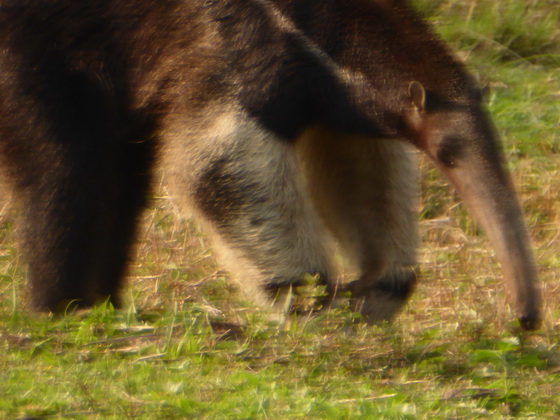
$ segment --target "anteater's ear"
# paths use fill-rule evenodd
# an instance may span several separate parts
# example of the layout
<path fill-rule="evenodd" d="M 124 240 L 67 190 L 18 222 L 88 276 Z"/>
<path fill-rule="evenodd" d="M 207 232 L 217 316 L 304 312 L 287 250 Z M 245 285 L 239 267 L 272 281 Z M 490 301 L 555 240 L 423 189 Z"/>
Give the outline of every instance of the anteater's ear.
<path fill-rule="evenodd" d="M 424 88 L 421 83 L 416 81 L 412 81 L 409 86 L 409 96 L 411 101 L 417 112 L 421 112 L 425 110 L 426 93 Z"/>

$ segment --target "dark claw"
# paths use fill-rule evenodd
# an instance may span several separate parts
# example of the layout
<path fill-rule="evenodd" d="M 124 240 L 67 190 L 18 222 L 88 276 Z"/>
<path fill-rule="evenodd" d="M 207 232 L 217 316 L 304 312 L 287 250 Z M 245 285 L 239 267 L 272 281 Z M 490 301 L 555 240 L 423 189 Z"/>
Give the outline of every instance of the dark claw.
<path fill-rule="evenodd" d="M 528 331 L 534 331 L 540 328 L 542 321 L 539 311 L 536 311 L 527 315 L 524 315 L 519 318 L 519 322 L 522 329 Z"/>

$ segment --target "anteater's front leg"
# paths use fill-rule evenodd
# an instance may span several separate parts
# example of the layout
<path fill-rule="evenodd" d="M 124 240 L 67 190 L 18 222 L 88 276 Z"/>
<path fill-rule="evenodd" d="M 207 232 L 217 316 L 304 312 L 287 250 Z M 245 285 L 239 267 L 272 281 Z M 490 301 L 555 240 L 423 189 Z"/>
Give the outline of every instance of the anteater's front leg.
<path fill-rule="evenodd" d="M 356 136 L 347 136 L 316 128 L 308 132 L 302 139 L 300 148 L 305 166 L 310 190 L 313 194 L 316 207 L 350 259 L 355 263 L 359 271 L 359 278 L 346 285 L 340 285 L 338 289 L 351 291 L 351 300 L 355 308 L 361 312 L 367 322 L 392 319 L 399 311 L 414 289 L 416 278 L 414 270 L 416 249 L 418 240 L 416 215 L 417 181 L 415 156 L 410 146 L 397 140 L 382 140 Z"/>
<path fill-rule="evenodd" d="M 186 195 L 210 232 L 220 261 L 237 279 L 245 293 L 263 307 L 271 307 L 274 312 L 280 315 L 290 307 L 290 297 L 310 276 L 323 284 L 329 281 L 330 274 L 323 228 L 304 187 L 292 142 L 279 138 L 253 122 L 234 113 L 218 116 L 210 127 L 190 134 L 187 142 L 178 137 L 165 157 L 170 160 L 169 184 L 176 196 Z M 187 157 L 180 160 L 177 156 Z"/>

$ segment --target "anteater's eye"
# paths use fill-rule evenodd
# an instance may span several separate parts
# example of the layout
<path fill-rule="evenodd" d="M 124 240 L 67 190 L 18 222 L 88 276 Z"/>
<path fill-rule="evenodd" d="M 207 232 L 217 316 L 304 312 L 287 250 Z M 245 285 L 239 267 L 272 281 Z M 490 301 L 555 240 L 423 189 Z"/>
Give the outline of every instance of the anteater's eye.
<path fill-rule="evenodd" d="M 438 147 L 437 154 L 437 160 L 446 166 L 451 168 L 457 166 L 462 153 L 462 147 L 460 139 L 455 137 L 445 137 Z"/>

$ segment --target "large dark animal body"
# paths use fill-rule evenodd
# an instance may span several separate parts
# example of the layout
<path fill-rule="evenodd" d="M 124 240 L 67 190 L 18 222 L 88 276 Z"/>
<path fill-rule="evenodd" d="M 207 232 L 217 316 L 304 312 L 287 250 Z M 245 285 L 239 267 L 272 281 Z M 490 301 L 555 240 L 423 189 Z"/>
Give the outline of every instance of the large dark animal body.
<path fill-rule="evenodd" d="M 23 213 L 32 302 L 38 310 L 62 310 L 70 301 L 86 306 L 108 297 L 118 304 L 119 289 L 141 210 L 158 167 L 162 167 L 171 193 L 207 225 L 226 264 L 235 271 L 248 292 L 262 301 L 280 296 L 307 273 L 316 274 L 335 289 L 325 234 L 333 235 L 358 265 L 362 277 L 347 286 L 368 320 L 391 318 L 414 287 L 416 232 L 414 206 L 417 185 L 409 143 L 421 148 L 448 175 L 491 238 L 512 287 L 523 326 L 532 329 L 540 323 L 537 280 L 520 211 L 489 122 L 480 105 L 479 93 L 469 75 L 404 1 L 362 0 L 210 0 L 206 1 L 64 0 L 0 0 L 0 163 L 15 187 Z"/>

